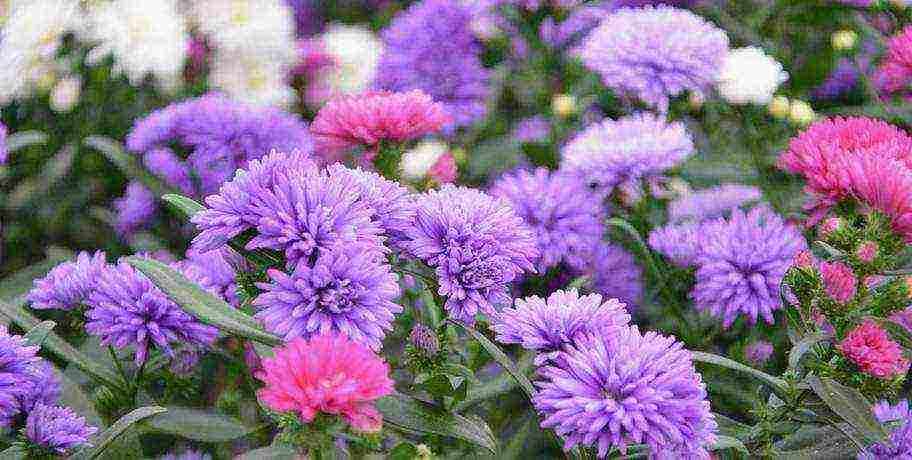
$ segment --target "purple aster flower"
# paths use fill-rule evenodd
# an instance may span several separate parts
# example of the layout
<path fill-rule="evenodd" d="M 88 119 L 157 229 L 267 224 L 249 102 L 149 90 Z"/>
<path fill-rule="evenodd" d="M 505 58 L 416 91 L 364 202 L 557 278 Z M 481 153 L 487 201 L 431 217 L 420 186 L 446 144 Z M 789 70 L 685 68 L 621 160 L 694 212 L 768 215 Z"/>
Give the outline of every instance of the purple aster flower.
<path fill-rule="evenodd" d="M 261 204 L 268 190 L 274 190 L 279 175 L 296 169 L 315 174 L 317 170 L 315 164 L 307 159 L 306 155 L 299 153 L 287 153 L 276 151 L 259 160 L 252 160 L 246 169 L 238 170 L 233 179 L 222 185 L 218 194 L 208 196 L 204 201 L 209 209 L 199 213 L 192 218 L 192 222 L 197 226 L 201 233 L 194 238 L 193 245 L 197 251 L 206 252 L 222 247 L 231 239 L 247 230 L 254 228 L 259 222 L 259 216 L 253 211 L 254 207 Z"/>
<path fill-rule="evenodd" d="M 148 225 L 154 216 L 156 207 L 155 198 L 152 192 L 139 182 L 135 181 L 131 181 L 127 187 L 124 196 L 114 201 L 114 206 L 116 214 L 115 223 L 115 228 L 119 237 L 126 237 L 135 233 Z"/>
<path fill-rule="evenodd" d="M 286 0 L 286 4 L 291 8 L 295 21 L 297 34 L 299 37 L 313 35 L 319 31 L 322 23 L 320 13 L 319 1 L 315 0 Z"/>
<path fill-rule="evenodd" d="M 701 235 L 699 253 L 696 259 L 696 283 L 690 294 L 698 311 L 709 311 L 712 315 L 723 317 L 725 327 L 729 327 L 739 314 L 744 314 L 755 324 L 759 315 L 768 323 L 774 323 L 772 312 L 782 307 L 779 286 L 784 274 L 792 265 L 797 253 L 807 248 L 805 240 L 799 230 L 785 222 L 766 205 L 756 207 L 748 213 L 735 209 L 730 219 L 719 219 L 704 223 L 699 231 Z"/>
<path fill-rule="evenodd" d="M 84 418 L 79 416 L 71 409 L 64 407 L 38 404 L 28 416 L 25 433 L 27 438 L 33 443 L 51 453 L 61 455 L 66 455 L 83 446 L 90 446 L 89 437 L 97 432 L 97 428 L 88 426 Z"/>
<path fill-rule="evenodd" d="M 550 173 L 546 168 L 539 168 L 534 171 L 522 170 L 506 174 L 497 181 L 490 191 L 492 196 L 505 199 L 533 232 L 541 255 L 537 265 L 543 271 L 564 261 L 573 266 L 580 265 L 584 254 L 600 241 L 605 231 L 602 223 L 605 217 L 600 197 L 588 189 L 573 176 L 557 173 Z"/>
<path fill-rule="evenodd" d="M 20 411 L 22 407 L 21 400 L 28 397 L 32 389 L 31 384 L 33 380 L 34 368 L 38 363 L 39 358 L 35 357 L 39 347 L 33 346 L 27 346 L 24 337 L 9 334 L 5 326 L 0 325 L 0 426 L 7 427 L 11 425 L 13 419 Z"/>
<path fill-rule="evenodd" d="M 241 306 L 236 279 L 238 271 L 244 271 L 249 268 L 245 259 L 234 251 L 227 248 L 222 248 L 206 252 L 201 252 L 192 247 L 186 253 L 187 258 L 172 265 L 190 279 L 208 291 L 236 307 Z"/>
<path fill-rule="evenodd" d="M 642 270 L 632 255 L 621 247 L 604 242 L 598 242 L 583 259 L 583 265 L 577 268 L 577 273 L 591 277 L 587 287 L 607 298 L 616 298 L 625 304 L 628 311 L 634 311 L 640 304 L 643 294 Z"/>
<path fill-rule="evenodd" d="M 145 153 L 144 162 L 147 169 L 156 176 L 161 178 L 165 183 L 174 188 L 178 189 L 181 193 L 189 195 L 195 195 L 195 187 L 190 166 L 183 160 L 178 157 L 171 149 L 165 148 L 154 148 Z"/>
<path fill-rule="evenodd" d="M 61 391 L 60 383 L 54 373 L 53 366 L 45 360 L 38 358 L 34 363 L 28 366 L 26 383 L 26 391 L 18 397 L 20 411 L 23 413 L 29 413 L 39 404 L 51 405 L 56 403 L 60 397 Z"/>
<path fill-rule="evenodd" d="M 682 343 L 650 331 L 643 334 L 635 326 L 623 328 L 613 335 L 594 334 L 578 339 L 554 364 L 541 368 L 538 373 L 545 379 L 536 383 L 540 390 L 533 398 L 534 405 L 543 418 L 542 427 L 551 428 L 566 441 L 564 447 L 566 451 L 577 445 L 597 445 L 599 457 L 605 457 L 611 447 L 615 447 L 626 454 L 627 445 L 643 443 L 649 446 L 654 458 L 709 458 L 705 447 L 715 441 L 716 423 L 712 414 L 704 385 Z"/>
<path fill-rule="evenodd" d="M 278 270 L 267 271 L 272 282 L 256 284 L 263 291 L 253 303 L 260 311 L 254 316 L 263 322 L 268 330 L 288 340 L 303 337 L 308 340 L 313 336 L 332 331 L 341 331 L 353 340 L 379 350 L 386 331 L 391 330 L 395 314 L 402 312 L 402 307 L 393 302 L 400 296 L 398 276 L 390 271 L 390 266 L 355 246 L 341 246 L 334 250 L 321 252 L 314 264 L 298 263 L 291 275 Z"/>
<path fill-rule="evenodd" d="M 746 345 L 744 353 L 748 361 L 757 366 L 765 364 L 772 355 L 774 350 L 773 346 L 770 342 L 763 340 L 759 340 Z"/>
<path fill-rule="evenodd" d="M 7 127 L 4 124 L 0 123 L 0 165 L 5 164 L 8 160 L 8 151 L 6 143 L 7 143 L 8 131 Z"/>
<path fill-rule="evenodd" d="M 489 95 L 489 71 L 483 67 L 480 59 L 481 49 L 470 28 L 472 14 L 468 7 L 450 0 L 422 0 L 396 16 L 388 28 L 383 31 L 384 52 L 378 67 L 375 86 L 379 89 L 401 92 L 419 88 L 442 104 L 453 118 L 453 128 L 470 125 L 482 120 L 486 114 L 486 100 Z"/>
<path fill-rule="evenodd" d="M 399 243 L 404 237 L 405 229 L 413 224 L 414 217 L 413 196 L 409 190 L 397 182 L 389 180 L 374 172 L 348 168 L 340 164 L 335 164 L 327 168 L 328 174 L 333 177 L 338 176 L 352 180 L 360 187 L 360 199 L 368 205 L 375 213 L 373 219 L 392 243 Z"/>
<path fill-rule="evenodd" d="M 513 129 L 510 136 L 514 140 L 523 143 L 543 143 L 547 142 L 551 134 L 551 125 L 547 119 L 540 115 L 536 115 L 531 117 L 525 118 L 519 121 Z"/>
<path fill-rule="evenodd" d="M 34 281 L 34 287 L 29 291 L 27 298 L 31 303 L 31 308 L 38 309 L 51 309 L 72 310 L 84 302 L 92 292 L 96 278 L 106 265 L 106 256 L 104 252 L 99 251 L 92 254 L 83 251 L 78 254 L 75 261 L 67 261 L 55 267 L 44 277 Z"/>
<path fill-rule="evenodd" d="M 606 86 L 620 93 L 632 93 L 646 103 L 656 107 L 663 113 L 667 111 L 669 100 L 685 91 L 704 92 L 716 82 L 724 58 L 728 50 L 728 39 L 724 31 L 689 11 L 663 5 L 657 7 L 623 8 L 607 16 L 586 38 L 577 51 L 585 66 L 599 74 Z"/>
<path fill-rule="evenodd" d="M 557 49 L 575 45 L 587 34 L 599 24 L 611 11 L 603 6 L 582 6 L 571 11 L 567 18 L 557 24 L 552 17 L 548 17 L 543 20 L 539 28 L 539 35 L 542 42 L 551 47 Z"/>
<path fill-rule="evenodd" d="M 480 310 L 491 316 L 496 312 L 495 305 L 509 304 L 508 285 L 523 271 L 535 272 L 532 263 L 539 255 L 532 232 L 505 201 L 496 199 L 478 190 L 447 185 L 439 190 L 430 191 L 418 198 L 415 225 L 407 231 L 408 241 L 403 243 L 406 250 L 435 269 L 439 283 L 439 294 L 447 297 L 445 308 L 453 318 L 473 325 L 476 313 Z"/>
<path fill-rule="evenodd" d="M 876 404 L 873 409 L 875 416 L 880 423 L 898 425 L 890 430 L 890 444 L 875 443 L 857 456 L 857 460 L 872 460 L 905 459 L 912 458 L 912 414 L 909 409 L 908 400 L 904 399 L 893 406 L 886 401 L 882 401 Z"/>
<path fill-rule="evenodd" d="M 670 203 L 668 210 L 670 223 L 675 223 L 687 219 L 700 221 L 710 218 L 723 216 L 734 208 L 740 207 L 746 204 L 760 200 L 763 193 L 756 187 L 737 184 L 724 184 L 713 188 L 691 192 L 686 194 Z"/>
<path fill-rule="evenodd" d="M 536 296 L 515 300 L 515 307 L 505 308 L 497 317 L 493 327 L 498 341 L 507 344 L 520 344 L 523 348 L 538 351 L 534 364 L 541 365 L 550 360 L 554 360 L 560 351 L 573 344 L 576 339 L 591 333 L 610 335 L 615 334 L 629 323 L 630 316 L 625 309 L 625 305 L 616 299 L 608 299 L 604 301 L 600 294 L 592 294 L 581 296 L 576 289 L 568 291 L 558 290 L 550 295 L 546 300 Z"/>
<path fill-rule="evenodd" d="M 96 281 L 96 286 L 87 303 L 91 307 L 86 313 L 86 331 L 102 338 L 101 343 L 121 349 L 132 345 L 136 347 L 135 362 L 139 366 L 147 359 L 150 344 L 173 356 L 172 342 L 181 342 L 202 346 L 212 343 L 217 335 L 217 329 L 201 323 L 185 312 L 162 292 L 144 275 L 125 262 L 120 262 L 115 266 L 110 266 L 101 272 Z"/>
<path fill-rule="evenodd" d="M 627 192 L 637 194 L 640 180 L 657 176 L 682 162 L 694 153 L 694 145 L 691 137 L 681 122 L 668 123 L 661 117 L 647 113 L 640 113 L 615 120 L 608 119 L 587 128 L 571 140 L 562 151 L 561 169 L 583 179 L 602 193 L 610 193 L 613 187 L 620 186 Z"/>
<path fill-rule="evenodd" d="M 697 222 L 685 222 L 681 224 L 673 224 L 655 229 L 649 234 L 648 241 L 650 248 L 662 255 L 674 264 L 680 267 L 689 267 L 694 265 L 699 254 L 700 248 L 701 224 Z"/>

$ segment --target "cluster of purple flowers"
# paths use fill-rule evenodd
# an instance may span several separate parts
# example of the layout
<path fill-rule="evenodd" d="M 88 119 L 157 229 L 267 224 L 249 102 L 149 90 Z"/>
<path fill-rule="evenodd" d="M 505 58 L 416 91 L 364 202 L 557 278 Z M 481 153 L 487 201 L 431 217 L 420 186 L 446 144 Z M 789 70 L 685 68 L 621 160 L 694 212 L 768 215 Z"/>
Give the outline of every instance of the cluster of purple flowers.
<path fill-rule="evenodd" d="M 139 156 L 146 167 L 166 184 L 184 194 L 200 198 L 216 192 L 222 183 L 231 178 L 236 170 L 247 166 L 249 161 L 260 158 L 275 149 L 286 151 L 300 151 L 309 155 L 313 150 L 312 140 L 305 123 L 296 117 L 275 108 L 255 108 L 234 100 L 220 93 L 211 93 L 201 97 L 176 103 L 154 112 L 136 123 L 127 138 L 127 148 Z M 155 210 L 154 196 L 142 185 L 134 182 L 127 190 L 127 195 L 116 203 L 118 230 L 123 234 L 130 234 L 148 223 Z"/>
<path fill-rule="evenodd" d="M 890 443 L 876 443 L 868 447 L 865 451 L 858 455 L 859 460 L 899 459 L 912 457 L 912 414 L 910 410 L 908 400 L 904 399 L 893 405 L 886 401 L 882 401 L 876 404 L 873 409 L 875 417 L 880 423 L 894 426 L 890 430 Z"/>

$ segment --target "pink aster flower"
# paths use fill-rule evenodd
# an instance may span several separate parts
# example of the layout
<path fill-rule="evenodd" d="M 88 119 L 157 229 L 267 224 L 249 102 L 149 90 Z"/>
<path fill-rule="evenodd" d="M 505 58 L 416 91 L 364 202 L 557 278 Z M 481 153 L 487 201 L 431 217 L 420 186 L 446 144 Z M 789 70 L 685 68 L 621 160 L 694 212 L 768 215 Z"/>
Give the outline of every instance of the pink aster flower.
<path fill-rule="evenodd" d="M 844 340 L 838 344 L 838 348 L 842 353 L 859 367 L 862 372 L 880 378 L 889 378 L 906 373 L 909 368 L 909 361 L 902 356 L 900 346 L 889 338 L 888 334 L 873 321 L 868 320 L 847 334 Z"/>
<path fill-rule="evenodd" d="M 897 34 L 890 37 L 887 43 L 888 48 L 886 57 L 888 61 L 910 67 L 912 67 L 912 26 L 907 26 Z"/>
<path fill-rule="evenodd" d="M 856 293 L 857 285 L 857 280 L 851 269 L 843 263 L 837 261 L 835 262 L 822 262 L 820 265 L 820 271 L 823 279 L 823 283 L 828 295 L 839 303 L 848 303 L 853 299 Z"/>
<path fill-rule="evenodd" d="M 794 265 L 800 268 L 808 268 L 814 266 L 814 260 L 813 255 L 809 252 L 811 251 L 803 250 L 796 253 L 794 261 Z"/>
<path fill-rule="evenodd" d="M 890 218 L 893 230 L 904 237 L 907 242 L 912 242 L 912 172 L 899 161 L 883 156 L 879 148 L 874 148 L 869 151 L 841 163 L 850 182 L 852 195 L 873 210 L 883 213 Z"/>
<path fill-rule="evenodd" d="M 865 241 L 860 245 L 856 251 L 856 255 L 861 262 L 868 263 L 872 262 L 876 258 L 878 251 L 879 247 L 877 243 L 872 241 Z"/>
<path fill-rule="evenodd" d="M 447 152 L 439 158 L 435 164 L 428 170 L 428 175 L 440 184 L 455 182 L 458 174 L 458 169 L 455 160 L 451 154 Z"/>
<path fill-rule="evenodd" d="M 818 229 L 818 234 L 820 238 L 825 238 L 829 237 L 829 235 L 838 230 L 842 223 L 841 219 L 836 217 L 832 217 L 824 220 L 821 224 Z"/>
<path fill-rule="evenodd" d="M 443 126 L 451 122 L 451 118 L 444 110 L 442 105 L 433 101 L 430 96 L 419 90 L 413 90 L 408 92 L 396 93 L 387 91 L 369 92 L 358 95 L 342 96 L 327 103 L 317 114 L 310 128 L 315 140 L 318 152 L 325 157 L 333 157 L 345 150 L 360 145 L 369 146 L 368 160 L 375 156 L 381 141 L 403 142 L 440 131 Z"/>
<path fill-rule="evenodd" d="M 262 371 L 256 373 L 256 377 L 266 384 L 257 392 L 261 403 L 273 410 L 281 412 L 297 412 L 305 423 L 312 422 L 318 412 L 340 416 L 358 430 L 376 433 L 382 426 L 382 416 L 371 403 L 377 399 L 392 393 L 394 383 L 389 377 L 389 366 L 367 347 L 351 340 L 342 333 L 325 333 L 308 340 L 298 338 L 275 350 L 275 356 L 262 359 Z"/>

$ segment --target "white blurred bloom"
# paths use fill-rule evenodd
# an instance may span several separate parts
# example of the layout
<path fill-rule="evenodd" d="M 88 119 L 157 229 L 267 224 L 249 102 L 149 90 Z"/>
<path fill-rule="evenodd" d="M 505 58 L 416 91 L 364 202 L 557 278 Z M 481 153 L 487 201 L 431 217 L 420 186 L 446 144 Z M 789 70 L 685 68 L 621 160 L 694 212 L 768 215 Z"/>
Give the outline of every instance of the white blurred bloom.
<path fill-rule="evenodd" d="M 322 68 L 315 75 L 313 84 L 318 87 L 323 100 L 318 102 L 323 102 L 327 99 L 343 94 L 355 94 L 367 90 L 374 79 L 382 52 L 383 46 L 378 37 L 365 27 L 344 25 L 331 25 L 323 34 L 320 39 L 324 51 L 335 63 Z"/>
<path fill-rule="evenodd" d="M 234 98 L 255 105 L 263 106 L 268 105 L 287 107 L 295 100 L 295 92 L 288 82 L 286 76 L 287 69 L 283 65 L 257 53 L 224 53 L 218 52 L 213 57 L 211 71 L 209 77 L 211 85 L 222 90 Z"/>
<path fill-rule="evenodd" d="M 186 61 L 190 38 L 185 18 L 179 14 L 175 0 L 116 0 L 99 3 L 91 10 L 85 39 L 99 44 L 89 53 L 88 62 L 94 63 L 111 54 L 115 59 L 115 69 L 126 74 L 132 84 L 137 85 L 150 73 L 167 86 L 173 84 L 179 77 Z"/>
<path fill-rule="evenodd" d="M 401 160 L 400 167 L 403 177 L 410 180 L 420 180 L 424 178 L 432 166 L 445 154 L 449 151 L 448 145 L 443 142 L 436 140 L 424 140 L 417 144 L 414 148 L 403 153 Z"/>
<path fill-rule="evenodd" d="M 60 113 L 65 113 L 70 111 L 75 107 L 79 100 L 81 93 L 81 86 L 82 82 L 80 78 L 76 76 L 69 76 L 58 81 L 50 95 L 50 106 L 53 111 Z"/>
<path fill-rule="evenodd" d="M 763 50 L 757 47 L 746 47 L 731 50 L 724 60 L 718 84 L 718 89 L 723 98 L 734 104 L 746 104 L 750 103 L 763 104 L 768 104 L 779 85 L 788 79 L 788 73 L 784 71 L 782 65 L 771 57 L 765 54 Z"/>
<path fill-rule="evenodd" d="M 224 51 L 233 50 L 255 50 L 269 54 L 272 59 L 279 58 L 284 62 L 294 55 L 295 26 L 292 12 L 284 0 L 194 0 L 190 7 L 191 13 L 199 28 L 210 40 L 214 48 Z"/>

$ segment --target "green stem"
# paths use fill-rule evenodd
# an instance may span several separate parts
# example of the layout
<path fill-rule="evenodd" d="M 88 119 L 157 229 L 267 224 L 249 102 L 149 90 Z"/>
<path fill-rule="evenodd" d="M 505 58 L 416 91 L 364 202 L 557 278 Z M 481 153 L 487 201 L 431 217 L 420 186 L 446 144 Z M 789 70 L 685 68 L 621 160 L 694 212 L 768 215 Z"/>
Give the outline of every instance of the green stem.
<path fill-rule="evenodd" d="M 399 180 L 399 164 L 402 153 L 402 149 L 400 145 L 390 145 L 384 142 L 376 148 L 378 151 L 376 156 L 373 160 L 374 165 L 381 175 L 390 180 Z"/>

